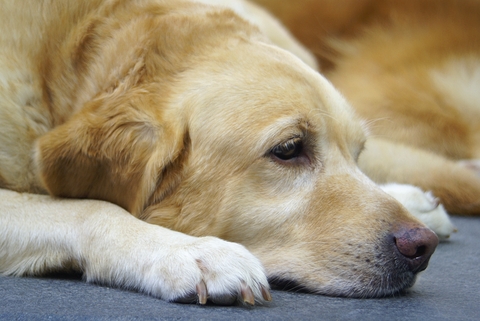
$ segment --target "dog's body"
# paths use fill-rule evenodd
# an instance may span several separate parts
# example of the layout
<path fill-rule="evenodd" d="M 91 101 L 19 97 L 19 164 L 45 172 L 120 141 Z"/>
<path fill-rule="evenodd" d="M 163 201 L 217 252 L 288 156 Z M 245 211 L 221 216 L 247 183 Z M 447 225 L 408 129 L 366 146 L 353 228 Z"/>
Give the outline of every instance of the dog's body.
<path fill-rule="evenodd" d="M 306 0 L 294 1 L 256 0 L 281 18 L 294 34 L 316 53 L 325 74 L 345 96 L 363 118 L 369 121 L 372 136 L 359 162 L 360 168 L 377 183 L 393 182 L 417 185 L 439 197 L 449 212 L 464 215 L 480 215 L 480 181 L 479 174 L 480 142 L 480 25 L 480 2 L 476 0 L 408 0 L 404 1 L 386 0 L 366 0 L 354 1 Z"/>
<path fill-rule="evenodd" d="M 356 165 L 365 138 L 362 126 L 346 102 L 325 79 L 292 54 L 270 43 L 268 27 L 277 25 L 264 12 L 243 2 L 227 2 L 253 11 L 253 18 L 264 21 L 265 33 L 227 8 L 174 0 L 74 1 L 2 1 L 0 16 L 0 188 L 0 273 L 15 275 L 36 274 L 70 268 L 82 271 L 87 280 L 132 288 L 169 300 L 211 299 L 219 303 L 231 303 L 239 296 L 247 303 L 269 299 L 267 277 L 292 282 L 318 293 L 362 297 L 390 295 L 412 286 L 417 273 L 425 268 L 438 240 L 434 234 L 360 172 Z M 277 42 L 314 65 L 309 55 L 285 33 Z M 221 239 L 241 243 L 248 248 Z"/>

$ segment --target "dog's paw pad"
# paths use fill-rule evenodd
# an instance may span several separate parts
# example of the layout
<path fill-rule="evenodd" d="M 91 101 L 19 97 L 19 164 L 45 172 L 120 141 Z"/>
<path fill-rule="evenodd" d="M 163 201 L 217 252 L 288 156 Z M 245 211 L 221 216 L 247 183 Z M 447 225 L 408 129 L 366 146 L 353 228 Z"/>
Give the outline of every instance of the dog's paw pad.
<path fill-rule="evenodd" d="M 451 234 L 457 231 L 445 210 L 436 197 L 430 192 L 424 192 L 419 188 L 411 185 L 397 184 L 388 184 L 380 186 L 383 190 L 396 199 L 411 213 L 425 224 L 436 233 L 440 240 L 445 240 L 449 238 Z"/>

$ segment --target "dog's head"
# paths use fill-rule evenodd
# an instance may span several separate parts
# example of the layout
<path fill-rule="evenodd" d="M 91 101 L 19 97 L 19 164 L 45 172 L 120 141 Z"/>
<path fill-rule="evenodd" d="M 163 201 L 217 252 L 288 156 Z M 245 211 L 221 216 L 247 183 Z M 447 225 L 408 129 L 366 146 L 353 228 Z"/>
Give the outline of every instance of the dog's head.
<path fill-rule="evenodd" d="M 292 55 L 265 42 L 260 36 L 247 38 L 242 35 L 226 41 L 220 40 L 208 49 L 177 62 L 183 67 L 173 73 L 169 71 L 168 53 L 162 54 L 158 47 L 145 55 L 141 76 L 131 84 L 126 81 L 86 102 L 79 112 L 38 141 L 36 158 L 44 186 L 53 194 L 58 196 L 102 199 L 118 204 L 141 219 L 192 235 L 213 235 L 243 244 L 260 258 L 272 280 L 298 285 L 322 294 L 364 297 L 394 294 L 412 285 L 418 272 L 424 269 L 437 243 L 436 236 L 408 214 L 401 205 L 385 194 L 358 170 L 356 162 L 365 141 L 364 129 L 346 101 L 325 79 Z"/>

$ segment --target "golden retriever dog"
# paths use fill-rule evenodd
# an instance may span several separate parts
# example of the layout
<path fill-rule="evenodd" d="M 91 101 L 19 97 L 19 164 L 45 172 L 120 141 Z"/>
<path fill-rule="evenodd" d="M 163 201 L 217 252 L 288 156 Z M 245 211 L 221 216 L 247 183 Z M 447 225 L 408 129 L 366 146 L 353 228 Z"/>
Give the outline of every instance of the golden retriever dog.
<path fill-rule="evenodd" d="M 86 281 L 133 289 L 170 301 L 229 304 L 239 301 L 250 304 L 271 300 L 269 282 L 294 284 L 318 294 L 357 297 L 374 297 L 398 294 L 413 285 L 417 274 L 425 269 L 438 242 L 436 235 L 360 171 L 356 164 L 365 143 L 364 125 L 343 97 L 315 69 L 314 59 L 266 12 L 244 1 L 115 0 L 61 1 L 3 0 L 0 15 L 0 274 L 17 276 L 36 275 L 59 270 L 80 270 Z"/>
<path fill-rule="evenodd" d="M 325 75 L 346 97 L 360 116 L 368 122 L 371 136 L 359 161 L 360 168 L 371 178 L 378 183 L 394 182 L 414 185 L 432 191 L 450 213 L 465 215 L 480 215 L 480 18 L 480 1 L 476 0 L 304 0 L 289 1 L 257 0 L 280 18 L 302 42 L 316 54 Z"/>

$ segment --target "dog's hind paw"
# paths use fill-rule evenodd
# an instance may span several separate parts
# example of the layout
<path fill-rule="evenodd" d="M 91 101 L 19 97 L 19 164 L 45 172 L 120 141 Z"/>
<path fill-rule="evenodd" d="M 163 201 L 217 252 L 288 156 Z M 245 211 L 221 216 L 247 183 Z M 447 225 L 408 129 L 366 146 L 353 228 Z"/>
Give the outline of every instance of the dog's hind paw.
<path fill-rule="evenodd" d="M 451 234 L 457 231 L 450 219 L 444 208 L 440 203 L 439 199 L 435 197 L 431 192 L 423 192 L 420 188 L 410 185 L 391 183 L 393 184 L 380 185 L 381 188 L 387 193 L 395 198 L 412 214 L 419 219 L 431 229 L 435 232 L 441 241 L 449 238 Z"/>

